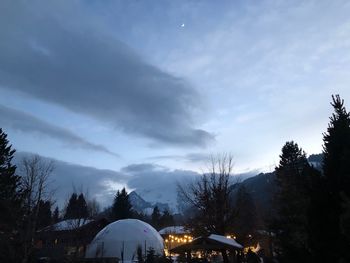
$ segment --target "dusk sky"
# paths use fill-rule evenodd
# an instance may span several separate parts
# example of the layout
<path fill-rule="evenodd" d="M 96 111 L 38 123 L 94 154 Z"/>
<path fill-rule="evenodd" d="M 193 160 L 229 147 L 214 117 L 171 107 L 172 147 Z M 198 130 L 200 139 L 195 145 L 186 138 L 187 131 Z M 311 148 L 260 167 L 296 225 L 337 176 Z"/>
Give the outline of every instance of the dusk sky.
<path fill-rule="evenodd" d="M 342 1 L 248 1 L 179 1 L 175 0 L 143 1 L 139 0 L 121 1 L 47 1 L 1 0 L 0 8 L 0 125 L 9 136 L 10 141 L 19 152 L 30 152 L 65 162 L 123 173 L 134 167 L 143 168 L 149 174 L 150 168 L 167 172 L 170 178 L 180 170 L 202 172 L 207 154 L 229 152 L 234 156 L 236 174 L 251 171 L 271 171 L 278 162 L 280 149 L 287 140 L 294 140 L 309 154 L 322 152 L 322 134 L 326 129 L 332 110 L 330 103 L 332 94 L 340 94 L 350 108 L 350 1 Z M 130 180 L 123 177 L 122 185 Z"/>

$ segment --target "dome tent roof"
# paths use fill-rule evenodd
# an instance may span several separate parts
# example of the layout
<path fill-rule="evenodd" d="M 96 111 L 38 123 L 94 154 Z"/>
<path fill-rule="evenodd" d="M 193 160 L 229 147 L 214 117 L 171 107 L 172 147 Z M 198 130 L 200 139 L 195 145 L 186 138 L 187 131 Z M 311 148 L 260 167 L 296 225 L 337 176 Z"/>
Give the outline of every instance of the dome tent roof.
<path fill-rule="evenodd" d="M 153 248 L 156 254 L 162 255 L 164 247 L 162 238 L 156 230 L 150 225 L 142 221 L 135 219 L 126 219 L 122 220 L 119 220 L 108 225 L 97 234 L 87 249 L 86 254 L 86 258 L 93 258 L 112 257 L 122 259 L 122 254 L 124 261 L 131 261 L 137 259 L 137 248 L 141 246 L 143 255 L 146 255 L 145 249 Z"/>

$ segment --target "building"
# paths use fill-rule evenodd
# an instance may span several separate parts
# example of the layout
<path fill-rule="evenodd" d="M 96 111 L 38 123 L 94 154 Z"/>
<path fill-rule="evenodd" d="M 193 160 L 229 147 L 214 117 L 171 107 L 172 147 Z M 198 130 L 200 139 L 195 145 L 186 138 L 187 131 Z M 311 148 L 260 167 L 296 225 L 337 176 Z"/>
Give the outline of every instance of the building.
<path fill-rule="evenodd" d="M 96 234 L 108 224 L 108 220 L 104 218 L 94 220 L 90 219 L 70 219 L 61 221 L 53 225 L 49 226 L 37 231 L 37 236 L 35 244 L 36 258 L 46 258 L 61 261 L 66 258 L 82 258 L 85 254 L 87 246 L 92 241 Z"/>

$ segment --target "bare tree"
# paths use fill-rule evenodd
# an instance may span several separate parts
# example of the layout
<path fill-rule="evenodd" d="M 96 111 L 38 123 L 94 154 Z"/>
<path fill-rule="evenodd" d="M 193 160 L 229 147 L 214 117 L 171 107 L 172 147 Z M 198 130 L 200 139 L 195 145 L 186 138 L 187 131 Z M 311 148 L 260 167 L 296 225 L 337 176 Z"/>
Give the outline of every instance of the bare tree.
<path fill-rule="evenodd" d="M 93 218 L 97 216 L 100 212 L 101 210 L 100 205 L 96 199 L 94 198 L 90 199 L 88 199 L 87 204 L 88 205 L 89 217 Z"/>
<path fill-rule="evenodd" d="M 50 181 L 50 177 L 54 169 L 54 165 L 53 161 L 44 160 L 44 159 L 37 155 L 28 156 L 23 158 L 20 167 L 22 175 L 22 184 L 24 189 L 25 195 L 24 207 L 25 211 L 24 230 L 24 255 L 23 262 L 27 262 L 33 248 L 38 219 L 39 209 L 39 201 L 48 201 L 52 198 L 53 192 L 49 187 Z"/>
<path fill-rule="evenodd" d="M 200 178 L 187 185 L 178 184 L 178 193 L 180 198 L 191 207 L 192 211 L 191 212 L 192 215 L 187 222 L 187 227 L 191 229 L 196 235 L 203 235 L 213 233 L 224 235 L 232 231 L 234 220 L 237 214 L 231 194 L 235 186 L 239 180 L 232 176 L 233 164 L 233 159 L 232 155 L 226 153 L 221 155 L 211 156 L 208 163 L 208 172 L 202 174 Z"/>
<path fill-rule="evenodd" d="M 193 210 L 192 216 L 187 221 L 187 227 L 190 228 L 195 235 L 208 235 L 213 233 L 223 235 L 230 233 L 232 233 L 235 220 L 238 214 L 233 200 L 232 199 L 232 192 L 239 181 L 239 179 L 232 176 L 233 164 L 233 158 L 231 154 L 224 153 L 224 154 L 214 156 L 212 155 L 208 163 L 208 172 L 202 174 L 202 176 L 194 182 L 186 186 L 178 184 L 178 191 L 180 198 L 191 206 Z M 222 254 L 224 263 L 229 263 L 227 252 L 224 248 L 221 252 Z"/>

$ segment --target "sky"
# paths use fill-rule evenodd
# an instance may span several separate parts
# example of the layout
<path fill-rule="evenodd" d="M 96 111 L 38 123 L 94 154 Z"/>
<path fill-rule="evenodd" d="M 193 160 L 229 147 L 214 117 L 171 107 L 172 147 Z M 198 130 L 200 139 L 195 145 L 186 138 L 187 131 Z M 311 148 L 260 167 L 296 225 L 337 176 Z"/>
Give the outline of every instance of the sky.
<path fill-rule="evenodd" d="M 107 171 L 118 174 L 107 180 L 95 176 L 91 185 L 103 185 L 94 195 L 103 196 L 103 189 L 117 189 L 122 185 L 145 192 L 150 191 L 149 180 L 166 184 L 175 178 L 182 180 L 182 176 L 200 173 L 205 169 L 208 155 L 226 152 L 233 154 L 236 174 L 273 170 L 279 160 L 280 149 L 287 140 L 294 140 L 309 154 L 322 152 L 322 134 L 326 129 L 332 110 L 330 103 L 332 94 L 340 94 L 346 105 L 350 105 L 350 1 L 321 1 L 264 1 L 197 1 L 191 0 L 121 1 L 73 0 L 69 1 L 3 0 L 0 5 L 0 125 L 9 136 L 11 142 L 18 152 L 35 153 L 62 163 L 90 168 L 90 172 Z M 135 172 L 130 173 L 129 167 L 136 167 L 141 179 L 132 181 Z M 63 177 L 62 185 L 72 184 L 72 175 Z"/>

